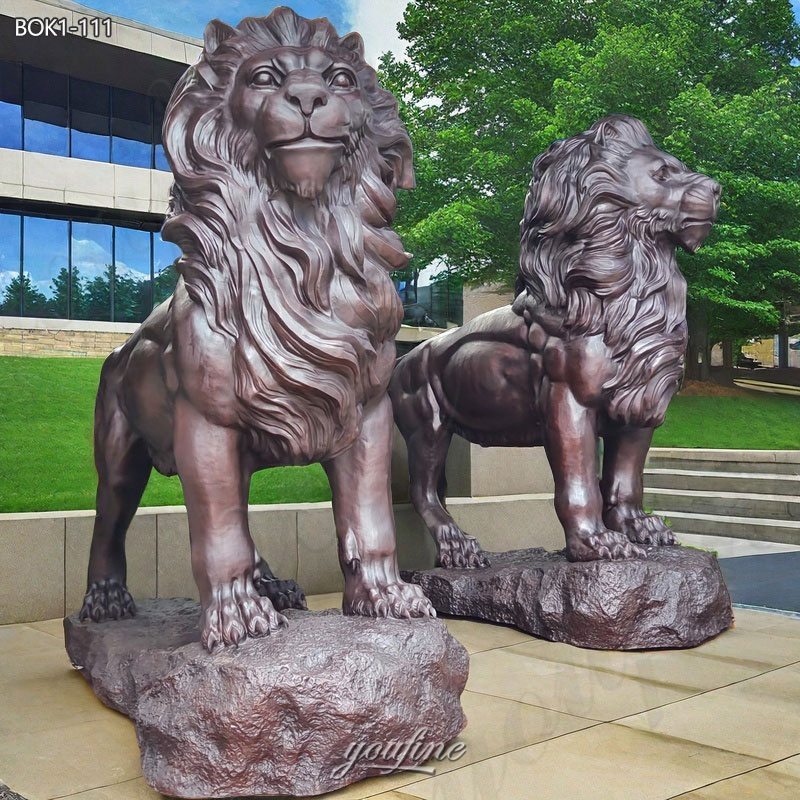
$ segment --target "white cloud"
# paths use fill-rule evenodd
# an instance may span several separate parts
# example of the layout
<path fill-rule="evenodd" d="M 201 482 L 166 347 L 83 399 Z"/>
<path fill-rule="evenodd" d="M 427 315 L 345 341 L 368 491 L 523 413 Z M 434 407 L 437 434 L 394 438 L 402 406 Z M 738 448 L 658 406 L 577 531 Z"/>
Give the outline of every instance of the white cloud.
<path fill-rule="evenodd" d="M 79 270 L 83 276 L 91 278 L 103 274 L 107 266 L 112 260 L 110 252 L 99 243 L 91 239 L 80 239 L 74 238 L 72 244 L 73 267 Z"/>
<path fill-rule="evenodd" d="M 433 278 L 440 273 L 446 270 L 446 266 L 441 259 L 435 259 L 432 263 L 424 268 L 419 272 L 418 283 L 418 287 L 422 287 L 431 284 Z"/>
<path fill-rule="evenodd" d="M 351 29 L 361 34 L 365 43 L 365 54 L 367 62 L 374 67 L 377 67 L 379 59 L 385 51 L 391 51 L 397 58 L 405 58 L 405 43 L 400 40 L 396 27 L 404 12 L 409 0 L 346 0 L 345 15 Z"/>
<path fill-rule="evenodd" d="M 1 297 L 8 285 L 15 279 L 19 279 L 19 269 L 14 271 L 0 271 L 0 295 Z"/>

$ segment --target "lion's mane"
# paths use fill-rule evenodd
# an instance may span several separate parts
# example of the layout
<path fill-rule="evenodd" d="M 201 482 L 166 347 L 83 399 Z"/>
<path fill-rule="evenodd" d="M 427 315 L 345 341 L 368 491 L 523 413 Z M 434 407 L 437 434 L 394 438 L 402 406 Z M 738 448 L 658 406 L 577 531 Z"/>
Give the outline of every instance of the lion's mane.
<path fill-rule="evenodd" d="M 615 375 L 604 386 L 607 412 L 611 418 L 626 424 L 650 426 L 662 423 L 670 399 L 682 381 L 687 334 L 685 318 L 685 282 L 678 269 L 673 247 L 658 246 L 656 235 L 666 229 L 670 210 L 654 211 L 638 206 L 625 172 L 626 161 L 634 149 L 654 145 L 649 133 L 640 121 L 623 115 L 613 115 L 600 120 L 582 134 L 558 141 L 535 160 L 521 228 L 521 252 L 515 307 L 531 320 L 540 309 L 561 316 L 564 338 L 601 335 L 618 367 Z"/>
<path fill-rule="evenodd" d="M 327 19 L 307 20 L 282 7 L 266 17 L 245 19 L 209 45 L 176 86 L 165 114 L 164 145 L 174 176 L 170 207 L 163 229 L 164 238 L 179 245 L 183 254 L 176 266 L 190 297 L 204 309 L 210 328 L 230 339 L 234 355 L 235 390 L 240 402 L 241 423 L 257 440 L 265 435 L 288 463 L 312 462 L 343 448 L 354 438 L 360 423 L 360 398 L 386 379 L 376 368 L 378 347 L 397 334 L 403 309 L 388 273 L 408 262 L 399 238 L 389 227 L 396 210 L 395 187 L 413 183 L 410 140 L 398 116 L 396 99 L 378 85 L 375 71 L 364 62 L 358 35 L 339 38 Z M 270 175 L 255 164 L 231 118 L 227 97 L 236 67 L 264 48 L 314 46 L 328 50 L 355 70 L 369 110 L 366 126 L 345 166 L 331 177 L 312 220 L 298 219 L 286 195 L 270 184 Z M 334 285 L 338 296 L 347 296 L 349 322 L 342 319 L 330 296 Z"/>

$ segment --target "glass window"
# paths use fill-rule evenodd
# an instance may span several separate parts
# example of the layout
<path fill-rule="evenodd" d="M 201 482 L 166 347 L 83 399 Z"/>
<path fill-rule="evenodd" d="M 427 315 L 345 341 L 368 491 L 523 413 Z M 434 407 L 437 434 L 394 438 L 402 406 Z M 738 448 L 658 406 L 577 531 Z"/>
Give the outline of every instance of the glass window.
<path fill-rule="evenodd" d="M 72 268 L 71 307 L 71 319 L 106 320 L 111 319 L 111 283 L 113 272 L 113 229 L 111 225 L 96 223 L 72 222 L 70 239 Z"/>
<path fill-rule="evenodd" d="M 23 228 L 23 312 L 25 316 L 68 318 L 68 282 L 69 266 L 68 243 L 68 221 L 62 220 L 25 216 Z"/>
<path fill-rule="evenodd" d="M 161 237 L 160 232 L 154 232 L 153 237 L 153 268 L 154 272 L 153 299 L 154 305 L 160 304 L 174 292 L 178 276 L 174 263 L 181 255 L 180 247 L 172 243 L 164 241 Z"/>
<path fill-rule="evenodd" d="M 115 268 L 114 299 L 114 321 L 139 322 L 144 320 L 152 308 L 150 275 L 151 253 L 151 233 L 147 231 L 117 226 L 115 230 Z"/>
<path fill-rule="evenodd" d="M 12 62 L 0 61 L 0 148 L 22 149 L 22 105 L 21 65 Z"/>
<path fill-rule="evenodd" d="M 24 146 L 25 150 L 64 156 L 68 156 L 68 124 L 67 113 L 68 83 L 66 75 L 26 66 L 23 71 L 24 91 Z"/>
<path fill-rule="evenodd" d="M 21 229 L 21 216 L 13 214 L 0 213 L 0 315 L 11 316 L 19 315 L 21 311 L 20 245 Z"/>
<path fill-rule="evenodd" d="M 112 88 L 112 161 L 117 164 L 150 168 L 152 164 L 153 126 L 151 97 L 118 88 Z"/>
<path fill-rule="evenodd" d="M 153 133 L 155 145 L 154 154 L 154 162 L 155 168 L 161 170 L 169 172 L 170 168 L 167 160 L 162 141 L 162 135 L 164 120 L 164 114 L 166 106 L 163 100 L 154 99 L 154 131 Z"/>
<path fill-rule="evenodd" d="M 110 158 L 110 88 L 96 83 L 70 78 L 70 116 L 71 138 L 71 156 L 79 158 L 107 162 Z"/>

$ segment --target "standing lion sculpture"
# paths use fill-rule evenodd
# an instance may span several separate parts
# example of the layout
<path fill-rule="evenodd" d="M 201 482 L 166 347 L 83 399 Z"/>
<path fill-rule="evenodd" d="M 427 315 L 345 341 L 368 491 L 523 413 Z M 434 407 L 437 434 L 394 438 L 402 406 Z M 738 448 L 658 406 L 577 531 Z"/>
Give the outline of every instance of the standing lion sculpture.
<path fill-rule="evenodd" d="M 133 614 L 135 606 L 126 588 L 125 535 L 152 469 L 181 478 L 188 512 L 192 565 L 203 608 L 202 641 L 207 649 L 266 634 L 287 622 L 272 604 L 305 606 L 302 594 L 293 583 L 277 581 L 256 550 L 248 528 L 248 493 L 252 472 L 268 467 L 322 462 L 331 483 L 340 562 L 345 576 L 343 608 L 346 613 L 403 617 L 435 614 L 419 588 L 402 582 L 398 571 L 389 477 L 393 414 L 387 393 L 403 309 L 388 272 L 405 266 L 409 256 L 390 227 L 396 208 L 394 189 L 414 187 L 411 146 L 392 95 L 378 85 L 374 70 L 365 63 L 361 38 L 356 32 L 340 38 L 326 19 L 307 20 L 281 7 L 266 17 L 244 19 L 234 28 L 215 20 L 206 27 L 203 53 L 175 87 L 165 115 L 164 144 L 175 179 L 163 237 L 181 246 L 176 290 L 104 364 L 96 405 L 95 456 L 99 479 L 96 516 L 82 617 L 96 621 Z"/>
<path fill-rule="evenodd" d="M 718 212 L 720 186 L 708 177 L 690 171 L 674 157 L 657 149 L 644 125 L 632 117 L 615 115 L 600 120 L 586 132 L 557 142 L 535 160 L 521 228 L 521 257 L 514 304 L 482 315 L 417 347 L 398 362 L 390 387 L 395 419 L 407 443 L 412 501 L 436 542 L 439 566 L 480 567 L 488 563 L 476 539 L 463 533 L 445 508 L 445 460 L 453 433 L 484 446 L 544 446 L 555 478 L 555 509 L 565 532 L 567 558 L 574 561 L 645 556 L 642 544 L 670 545 L 675 539 L 663 520 L 642 510 L 643 470 L 654 428 L 662 423 L 670 400 L 682 381 L 687 334 L 685 316 L 686 284 L 674 258 L 677 245 L 693 253 L 706 238 Z M 597 436 L 604 441 L 602 476 L 597 475 Z"/>

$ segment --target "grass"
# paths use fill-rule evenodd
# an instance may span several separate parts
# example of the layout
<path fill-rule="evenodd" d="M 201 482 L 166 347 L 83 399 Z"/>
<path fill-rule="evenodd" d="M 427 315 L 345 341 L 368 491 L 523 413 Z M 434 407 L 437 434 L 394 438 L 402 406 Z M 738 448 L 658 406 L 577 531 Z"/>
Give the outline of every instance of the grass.
<path fill-rule="evenodd" d="M 95 505 L 96 478 L 92 450 L 93 412 L 102 359 L 0 357 L 0 512 L 89 509 Z M 259 472 L 253 478 L 250 496 L 250 503 L 311 502 L 331 499 L 328 481 L 319 464 L 306 467 L 276 468 Z M 141 505 L 152 506 L 184 504 L 182 490 L 178 477 L 167 478 L 153 471 Z"/>
<path fill-rule="evenodd" d="M 92 453 L 92 415 L 102 359 L 0 357 L 0 512 L 93 509 L 96 481 Z M 665 424 L 655 432 L 654 446 L 760 449 L 800 449 L 800 398 L 744 392 L 731 396 L 679 396 L 672 401 Z M 331 497 L 327 480 L 320 466 L 267 469 L 254 475 L 250 496 L 251 503 L 308 502 L 327 500 Z M 178 478 L 169 478 L 153 473 L 142 503 L 149 506 L 183 504 L 182 490 Z"/>
<path fill-rule="evenodd" d="M 676 396 L 669 407 L 665 423 L 655 433 L 652 446 L 667 447 L 739 449 L 800 449 L 800 397 L 775 395 L 742 391 L 734 396 Z"/>

